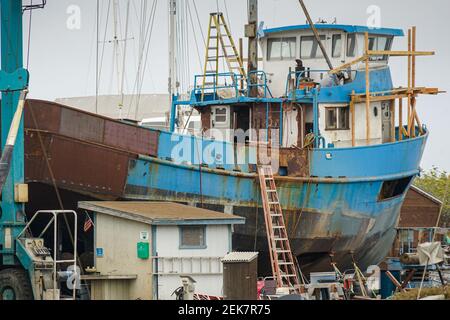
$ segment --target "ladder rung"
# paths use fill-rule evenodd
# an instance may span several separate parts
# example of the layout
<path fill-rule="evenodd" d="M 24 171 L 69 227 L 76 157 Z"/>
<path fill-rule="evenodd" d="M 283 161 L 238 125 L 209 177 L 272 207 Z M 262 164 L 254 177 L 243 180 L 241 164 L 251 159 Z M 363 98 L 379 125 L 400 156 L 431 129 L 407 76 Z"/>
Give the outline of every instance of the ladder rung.
<path fill-rule="evenodd" d="M 280 262 L 277 264 L 282 265 L 295 265 L 291 262 Z"/>
<path fill-rule="evenodd" d="M 269 205 L 279 205 L 279 202 L 269 202 Z"/>
<path fill-rule="evenodd" d="M 279 254 L 285 253 L 289 253 L 291 251 L 287 250 L 277 250 L 275 251 Z"/>
<path fill-rule="evenodd" d="M 278 241 L 288 241 L 288 239 L 286 238 L 276 238 L 273 240 Z"/>
<path fill-rule="evenodd" d="M 289 278 L 294 277 L 296 278 L 297 276 L 292 274 L 289 274 L 285 275 L 281 275 L 281 277 Z"/>
<path fill-rule="evenodd" d="M 285 229 L 285 227 L 283 226 L 273 226 L 274 229 Z"/>

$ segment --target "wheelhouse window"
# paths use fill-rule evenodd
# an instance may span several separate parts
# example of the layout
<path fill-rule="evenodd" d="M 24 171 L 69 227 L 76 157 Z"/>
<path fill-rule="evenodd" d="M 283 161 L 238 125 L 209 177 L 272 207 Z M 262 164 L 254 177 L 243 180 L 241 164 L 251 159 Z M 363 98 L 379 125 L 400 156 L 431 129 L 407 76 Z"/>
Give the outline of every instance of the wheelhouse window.
<path fill-rule="evenodd" d="M 268 60 L 290 60 L 295 59 L 297 47 L 297 41 L 296 37 L 289 37 L 287 38 L 274 38 L 268 39 Z"/>
<path fill-rule="evenodd" d="M 206 248 L 206 226 L 180 226 L 180 249 L 187 249 Z"/>
<path fill-rule="evenodd" d="M 323 58 L 323 54 L 321 50 L 318 42 L 315 38 L 314 36 L 302 36 L 301 39 L 301 58 L 304 59 Z M 320 36 L 320 40 L 323 42 L 326 41 L 326 36 Z"/>
<path fill-rule="evenodd" d="M 326 108 L 325 113 L 326 130 L 350 130 L 350 109 L 348 105 L 344 107 L 332 107 Z"/>
<path fill-rule="evenodd" d="M 342 35 L 338 34 L 334 34 L 332 38 L 332 57 L 335 58 L 340 58 L 342 53 Z"/>
<path fill-rule="evenodd" d="M 347 37 L 347 57 L 355 57 L 356 55 L 356 34 L 348 34 Z"/>
<path fill-rule="evenodd" d="M 370 37 L 369 38 L 369 50 L 378 51 L 387 51 L 391 50 L 393 41 L 393 37 L 383 36 L 372 36 Z M 382 55 L 384 56 L 374 56 L 370 57 L 371 61 L 385 61 L 389 60 L 387 55 Z"/>

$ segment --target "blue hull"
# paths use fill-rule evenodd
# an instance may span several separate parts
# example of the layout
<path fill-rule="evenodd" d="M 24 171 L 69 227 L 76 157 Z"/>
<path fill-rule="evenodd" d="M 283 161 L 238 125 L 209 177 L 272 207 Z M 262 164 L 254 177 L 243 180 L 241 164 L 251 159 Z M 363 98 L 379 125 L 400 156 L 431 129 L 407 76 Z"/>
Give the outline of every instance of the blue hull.
<path fill-rule="evenodd" d="M 385 258 L 391 247 L 395 236 L 395 229 L 406 193 L 384 200 L 380 200 L 380 192 L 384 182 L 398 179 L 415 177 L 419 172 L 419 166 L 425 147 L 428 135 L 400 142 L 366 147 L 343 149 L 319 149 L 311 151 L 310 178 L 277 177 L 277 185 L 294 252 L 298 257 L 301 265 L 308 271 L 325 270 L 330 266 L 329 253 L 334 252 L 336 260 L 342 269 L 350 267 L 352 254 L 362 268 L 378 263 Z M 267 247 L 257 174 L 231 171 L 220 165 L 203 168 L 194 165 L 175 163 L 161 158 L 169 158 L 166 150 L 172 150 L 174 144 L 162 132 L 159 143 L 165 147 L 160 149 L 158 158 L 141 157 L 130 164 L 125 191 L 125 199 L 178 201 L 198 205 L 203 202 L 205 207 L 247 217 L 247 225 L 236 227 L 234 235 L 234 247 L 239 250 L 254 250 L 265 251 Z M 410 178 L 408 185 L 413 182 Z"/>

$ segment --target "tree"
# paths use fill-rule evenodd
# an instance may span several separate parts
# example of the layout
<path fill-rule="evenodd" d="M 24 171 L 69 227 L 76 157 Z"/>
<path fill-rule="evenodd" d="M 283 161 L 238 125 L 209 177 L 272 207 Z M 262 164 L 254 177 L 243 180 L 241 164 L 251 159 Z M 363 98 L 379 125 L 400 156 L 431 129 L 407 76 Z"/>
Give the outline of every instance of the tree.
<path fill-rule="evenodd" d="M 450 175 L 445 171 L 443 171 L 436 167 L 434 167 L 429 171 L 423 172 L 420 177 L 416 179 L 414 184 L 419 188 L 439 199 L 444 202 L 443 207 L 442 217 L 441 221 L 444 222 L 445 221 L 450 222 Z"/>

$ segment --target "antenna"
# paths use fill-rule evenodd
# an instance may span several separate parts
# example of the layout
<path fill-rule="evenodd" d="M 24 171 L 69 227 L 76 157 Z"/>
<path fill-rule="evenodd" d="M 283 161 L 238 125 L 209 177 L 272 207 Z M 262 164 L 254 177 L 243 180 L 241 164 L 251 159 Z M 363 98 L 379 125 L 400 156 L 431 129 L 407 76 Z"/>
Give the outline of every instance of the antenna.
<path fill-rule="evenodd" d="M 178 0 L 169 0 L 169 95 L 172 102 L 174 94 L 175 96 L 178 92 L 178 86 L 176 64 L 176 51 L 177 43 L 176 45 L 177 21 L 177 16 Z"/>

